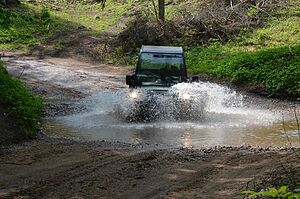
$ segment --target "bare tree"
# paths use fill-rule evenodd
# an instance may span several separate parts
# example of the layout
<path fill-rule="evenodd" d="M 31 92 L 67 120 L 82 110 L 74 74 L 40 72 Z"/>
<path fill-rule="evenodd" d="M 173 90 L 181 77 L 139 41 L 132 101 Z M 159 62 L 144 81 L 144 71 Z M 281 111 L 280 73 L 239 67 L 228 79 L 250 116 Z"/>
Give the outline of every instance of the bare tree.
<path fill-rule="evenodd" d="M 165 0 L 158 0 L 159 15 L 159 20 L 164 21 L 165 19 Z"/>
<path fill-rule="evenodd" d="M 159 20 L 164 21 L 165 19 L 165 0 L 158 0 L 158 14 Z M 106 0 L 98 0 L 98 3 L 99 1 L 102 5 L 102 8 L 106 7 L 105 6 Z M 155 4 L 153 2 L 154 9 L 156 10 Z"/>

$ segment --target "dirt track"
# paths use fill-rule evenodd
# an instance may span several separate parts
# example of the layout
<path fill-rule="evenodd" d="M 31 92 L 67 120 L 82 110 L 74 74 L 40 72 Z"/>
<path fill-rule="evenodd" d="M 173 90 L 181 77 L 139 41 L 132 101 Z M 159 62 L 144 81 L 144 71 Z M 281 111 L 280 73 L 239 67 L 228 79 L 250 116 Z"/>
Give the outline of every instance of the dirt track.
<path fill-rule="evenodd" d="M 42 134 L 37 140 L 17 145 L 1 147 L 0 152 L 0 198 L 229 198 L 243 198 L 242 191 L 248 188 L 258 190 L 273 185 L 288 184 L 300 180 L 300 159 L 290 150 L 275 150 L 246 147 L 216 147 L 196 150 L 179 148 L 167 149 L 161 149 L 144 144 L 134 145 L 106 142 L 80 142 L 59 138 L 51 138 Z M 50 84 L 50 80 L 37 81 L 31 78 L 29 74 L 24 73 L 22 77 L 24 82 L 35 91 L 48 96 L 47 106 L 45 110 L 45 115 L 61 115 L 70 110 L 63 102 L 86 95 L 85 88 L 64 87 L 62 81 L 59 86 Z M 123 76 L 129 70 L 125 69 L 95 66 L 90 69 L 92 77 L 92 84 L 106 88 L 117 87 L 111 83 L 109 74 L 112 70 L 115 75 Z M 85 74 L 79 75 L 81 67 L 90 67 L 73 62 L 72 66 L 79 80 L 85 78 Z M 65 65 L 69 65 L 71 60 L 65 60 Z M 105 78 L 99 79 L 97 72 Z M 60 104 L 56 100 L 58 95 L 60 99 Z M 61 62 L 61 60 L 51 60 Z"/>
<path fill-rule="evenodd" d="M 150 150 L 142 151 L 142 146 L 132 146 L 115 143 L 98 142 L 90 143 L 83 143 L 59 139 L 42 138 L 40 140 L 3 150 L 0 160 L 0 193 L 0 198 L 10 198 L 15 197 L 28 198 L 243 198 L 240 192 L 248 188 L 264 187 L 273 184 L 274 180 L 283 182 L 300 179 L 300 161 L 293 153 L 286 151 L 269 151 L 260 149 L 240 148 L 228 148 L 224 147 L 198 150 L 187 149 L 159 150 Z"/>

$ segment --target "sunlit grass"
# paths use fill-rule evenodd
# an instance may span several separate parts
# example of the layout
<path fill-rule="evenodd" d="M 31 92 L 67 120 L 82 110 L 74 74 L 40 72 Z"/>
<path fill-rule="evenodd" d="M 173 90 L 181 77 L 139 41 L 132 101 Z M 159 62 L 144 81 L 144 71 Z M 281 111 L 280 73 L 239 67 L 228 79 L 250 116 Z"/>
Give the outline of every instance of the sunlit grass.
<path fill-rule="evenodd" d="M 69 7 L 66 5 L 62 5 L 59 11 L 54 10 L 50 12 L 55 16 L 62 19 L 72 22 L 80 24 L 85 27 L 90 29 L 97 33 L 107 32 L 108 31 L 117 29 L 116 25 L 126 16 L 124 16 L 128 11 L 131 7 L 134 1 L 132 0 L 120 2 L 118 1 L 109 0 L 106 4 L 106 8 L 102 9 L 100 4 L 85 5 L 79 4 L 73 4 Z M 97 19 L 96 17 L 97 14 Z"/>
<path fill-rule="evenodd" d="M 37 131 L 39 130 L 40 124 L 40 116 L 42 105 L 42 100 L 38 97 L 33 94 L 17 79 L 12 78 L 7 72 L 4 67 L 2 62 L 0 60 L 0 103 L 6 105 L 11 108 L 11 111 L 15 113 L 19 124 L 23 131 L 27 136 L 32 136 L 36 135 Z"/>
<path fill-rule="evenodd" d="M 262 85 L 268 90 L 270 95 L 278 93 L 300 97 L 300 59 L 299 55 L 300 35 L 300 4 L 291 6 L 289 9 L 282 9 L 271 18 L 269 20 L 264 27 L 255 30 L 249 33 L 242 33 L 235 38 L 225 43 L 216 42 L 204 47 L 191 47 L 186 49 L 187 61 L 190 73 L 206 73 L 222 77 L 240 83 L 249 83 L 255 85 Z"/>
<path fill-rule="evenodd" d="M 48 10 L 31 6 L 26 5 L 22 5 L 16 8 L 11 9 L 0 7 L 0 50 L 24 49 L 29 48 L 41 43 L 45 39 L 50 37 L 58 31 L 62 31 L 71 28 L 73 28 L 72 24 L 66 23 L 66 21 L 58 19 L 50 15 Z"/>
<path fill-rule="evenodd" d="M 131 8 L 134 1 L 130 0 L 121 2 L 112 0 L 109 0 L 103 10 L 100 4 L 82 4 L 74 2 L 71 4 L 64 0 L 60 0 L 55 4 L 45 1 L 40 5 L 24 2 L 23 1 L 21 6 L 14 8 L 7 9 L 9 8 L 0 7 L 0 50 L 24 49 L 39 45 L 52 36 L 57 32 L 77 30 L 79 28 L 86 28 L 91 30 L 89 34 L 98 35 L 104 32 L 111 32 L 116 34 L 126 23 L 130 17 L 126 15 Z M 42 16 L 46 13 L 46 17 Z"/>

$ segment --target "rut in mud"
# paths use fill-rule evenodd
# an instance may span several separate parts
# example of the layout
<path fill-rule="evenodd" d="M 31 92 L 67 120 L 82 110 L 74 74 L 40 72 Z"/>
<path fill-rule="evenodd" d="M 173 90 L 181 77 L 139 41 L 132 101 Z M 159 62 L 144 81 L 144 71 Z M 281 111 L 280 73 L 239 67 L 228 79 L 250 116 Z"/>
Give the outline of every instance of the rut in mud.
<path fill-rule="evenodd" d="M 13 148 L 1 155 L 0 172 L 1 176 L 0 185 L 0 198 L 20 197 L 39 198 L 229 198 L 243 198 L 241 191 L 249 188 L 253 189 L 264 186 L 270 186 L 279 176 L 279 181 L 297 180 L 300 176 L 300 160 L 290 151 L 269 151 L 265 149 L 253 149 L 245 147 L 238 148 L 230 147 L 219 147 L 208 149 L 194 150 L 190 149 L 156 150 L 143 150 L 141 146 L 114 144 L 104 142 L 98 143 L 80 143 L 64 140 L 50 140 L 49 139 Z"/>

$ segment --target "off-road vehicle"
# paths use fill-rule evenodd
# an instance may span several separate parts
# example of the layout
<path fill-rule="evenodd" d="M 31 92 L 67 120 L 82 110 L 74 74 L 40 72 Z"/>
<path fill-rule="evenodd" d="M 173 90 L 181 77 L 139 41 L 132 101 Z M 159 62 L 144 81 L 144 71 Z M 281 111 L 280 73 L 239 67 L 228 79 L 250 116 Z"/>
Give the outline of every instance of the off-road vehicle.
<path fill-rule="evenodd" d="M 142 46 L 138 59 L 136 67 L 132 75 L 126 75 L 126 83 L 131 90 L 129 97 L 130 99 L 135 101 L 136 107 L 135 113 L 131 115 L 133 120 L 150 120 L 161 117 L 170 117 L 170 115 L 176 118 L 185 118 L 190 117 L 193 112 L 191 107 L 192 95 L 183 92 L 179 93 L 170 92 L 172 86 L 179 83 L 186 82 L 198 81 L 198 77 L 188 78 L 187 75 L 187 70 L 185 62 L 184 52 L 182 47 L 156 46 Z"/>

